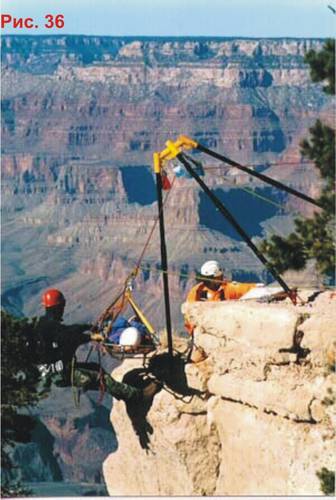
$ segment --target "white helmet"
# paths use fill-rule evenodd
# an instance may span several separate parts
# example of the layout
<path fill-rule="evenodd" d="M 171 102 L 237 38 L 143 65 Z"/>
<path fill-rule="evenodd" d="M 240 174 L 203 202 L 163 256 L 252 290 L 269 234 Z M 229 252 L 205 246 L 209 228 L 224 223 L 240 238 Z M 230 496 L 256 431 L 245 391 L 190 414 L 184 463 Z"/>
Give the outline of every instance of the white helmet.
<path fill-rule="evenodd" d="M 222 269 L 221 269 L 220 265 L 217 261 L 213 260 L 212 261 L 208 261 L 203 264 L 201 268 L 201 274 L 204 276 L 213 277 L 217 277 L 224 273 Z"/>
<path fill-rule="evenodd" d="M 133 327 L 129 327 L 124 330 L 123 331 L 120 336 L 119 344 L 125 346 L 132 346 L 137 347 L 140 345 L 141 341 L 141 336 L 140 332 L 137 328 Z"/>

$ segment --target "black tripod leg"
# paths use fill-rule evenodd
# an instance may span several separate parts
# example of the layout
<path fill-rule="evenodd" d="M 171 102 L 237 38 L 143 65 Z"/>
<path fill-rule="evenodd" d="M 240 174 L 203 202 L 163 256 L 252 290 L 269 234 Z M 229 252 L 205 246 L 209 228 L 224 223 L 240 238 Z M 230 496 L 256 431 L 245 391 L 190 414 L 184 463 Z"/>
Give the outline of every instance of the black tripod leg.
<path fill-rule="evenodd" d="M 222 214 L 232 225 L 254 253 L 267 269 L 279 283 L 294 303 L 293 295 L 291 290 L 274 268 L 266 259 L 264 256 L 254 244 L 245 231 L 238 223 L 232 215 L 231 213 L 209 188 L 193 169 L 182 153 L 176 156 L 184 166 L 188 172 L 196 181 L 207 195 Z"/>
<path fill-rule="evenodd" d="M 164 215 L 163 211 L 162 192 L 162 179 L 160 173 L 156 173 L 157 196 L 159 216 L 160 236 L 161 260 L 161 264 L 163 275 L 164 301 L 165 300 L 166 325 L 167 331 L 168 349 L 170 356 L 173 356 L 173 343 L 172 336 L 171 319 L 170 306 L 169 293 L 168 270 L 168 264 L 167 251 L 165 237 Z"/>
<path fill-rule="evenodd" d="M 257 172 L 234 161 L 199 144 L 198 143 L 197 149 L 202 152 L 212 157 L 222 161 L 243 171 L 261 180 L 266 183 L 274 186 L 291 194 L 312 204 L 321 208 L 323 208 L 321 204 L 307 195 L 296 190 L 284 184 L 261 173 Z"/>

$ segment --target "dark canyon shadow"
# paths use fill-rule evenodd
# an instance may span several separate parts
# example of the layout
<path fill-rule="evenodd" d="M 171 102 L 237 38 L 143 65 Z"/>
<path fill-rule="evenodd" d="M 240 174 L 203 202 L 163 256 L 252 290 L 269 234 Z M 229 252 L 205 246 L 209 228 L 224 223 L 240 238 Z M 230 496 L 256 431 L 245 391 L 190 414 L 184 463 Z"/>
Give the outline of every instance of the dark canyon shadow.
<path fill-rule="evenodd" d="M 79 408 L 75 404 L 74 394 L 67 388 L 52 387 L 50 395 L 40 401 L 37 407 L 32 410 L 32 428 L 28 441 L 15 447 L 14 461 L 17 466 L 15 477 L 30 484 L 32 490 L 43 491 L 47 488 L 50 492 L 50 496 L 54 496 L 53 491 L 62 491 L 62 496 L 66 496 L 73 490 L 84 491 L 88 484 L 92 485 L 90 491 L 95 491 L 95 495 L 107 494 L 102 468 L 102 464 L 107 457 L 116 450 L 118 446 L 116 436 L 110 420 L 112 397 L 105 393 L 102 401 L 97 391 L 88 391 L 81 395 Z"/>
<path fill-rule="evenodd" d="M 121 168 L 121 172 L 124 185 L 129 203 L 138 203 L 141 205 L 148 205 L 152 203 L 156 200 L 156 191 L 153 176 L 149 167 L 143 166 L 138 166 L 136 167 L 125 167 Z"/>
<path fill-rule="evenodd" d="M 268 202 L 258 196 L 266 197 L 273 200 L 275 204 L 281 205 L 287 196 L 282 193 L 277 193 L 275 197 L 275 191 L 270 188 L 258 189 L 253 190 L 257 196 L 253 196 L 242 189 L 238 188 L 226 191 L 220 189 L 215 189 L 214 194 L 221 200 L 243 228 L 250 236 L 263 236 L 262 222 L 278 214 L 281 210 L 279 207 Z M 200 224 L 204 225 L 211 229 L 218 231 L 235 240 L 240 240 L 240 237 L 236 231 L 215 207 L 205 193 L 201 192 L 199 208 Z"/>
<path fill-rule="evenodd" d="M 123 378 L 123 382 L 142 389 L 146 387 L 154 375 L 157 382 L 162 383 L 162 390 L 166 390 L 172 394 L 178 399 L 182 399 L 186 402 L 185 398 L 190 396 L 189 403 L 194 395 L 200 396 L 204 393 L 195 389 L 188 387 L 187 379 L 185 371 L 186 360 L 180 355 L 175 353 L 173 357 L 166 353 L 152 357 L 147 368 L 134 369 L 125 374 Z M 126 403 L 126 410 L 132 424 L 134 430 L 139 439 L 141 447 L 146 450 L 150 450 L 150 437 L 153 433 L 154 429 L 148 421 L 147 416 L 155 396 L 153 398 L 140 404 L 136 401 L 130 401 Z"/>

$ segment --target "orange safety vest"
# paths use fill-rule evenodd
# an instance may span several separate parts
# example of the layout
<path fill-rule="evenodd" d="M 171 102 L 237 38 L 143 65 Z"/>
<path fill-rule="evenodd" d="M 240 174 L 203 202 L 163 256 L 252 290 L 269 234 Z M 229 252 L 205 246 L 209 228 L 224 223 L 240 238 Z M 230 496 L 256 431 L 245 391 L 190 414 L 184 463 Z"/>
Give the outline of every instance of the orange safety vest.
<path fill-rule="evenodd" d="M 188 302 L 205 301 L 209 301 L 214 302 L 226 300 L 237 300 L 250 290 L 256 286 L 256 283 L 246 283 L 230 282 L 224 281 L 217 290 L 212 290 L 206 286 L 203 282 L 196 285 L 192 288 L 188 294 L 186 301 Z M 187 330 L 191 335 L 193 333 L 194 327 L 186 317 L 185 326 Z"/>

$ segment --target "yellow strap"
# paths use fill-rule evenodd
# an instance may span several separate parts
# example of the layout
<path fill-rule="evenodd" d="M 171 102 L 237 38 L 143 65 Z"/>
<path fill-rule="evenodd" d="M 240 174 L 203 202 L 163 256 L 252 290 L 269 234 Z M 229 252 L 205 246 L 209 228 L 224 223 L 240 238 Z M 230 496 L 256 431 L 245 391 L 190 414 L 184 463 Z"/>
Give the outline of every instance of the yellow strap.
<path fill-rule="evenodd" d="M 135 302 L 129 290 L 127 290 L 126 293 L 126 297 L 130 305 L 141 321 L 145 326 L 149 332 L 150 334 L 154 334 L 156 332 L 151 324 L 147 319 L 144 314 L 140 309 L 138 305 Z"/>

